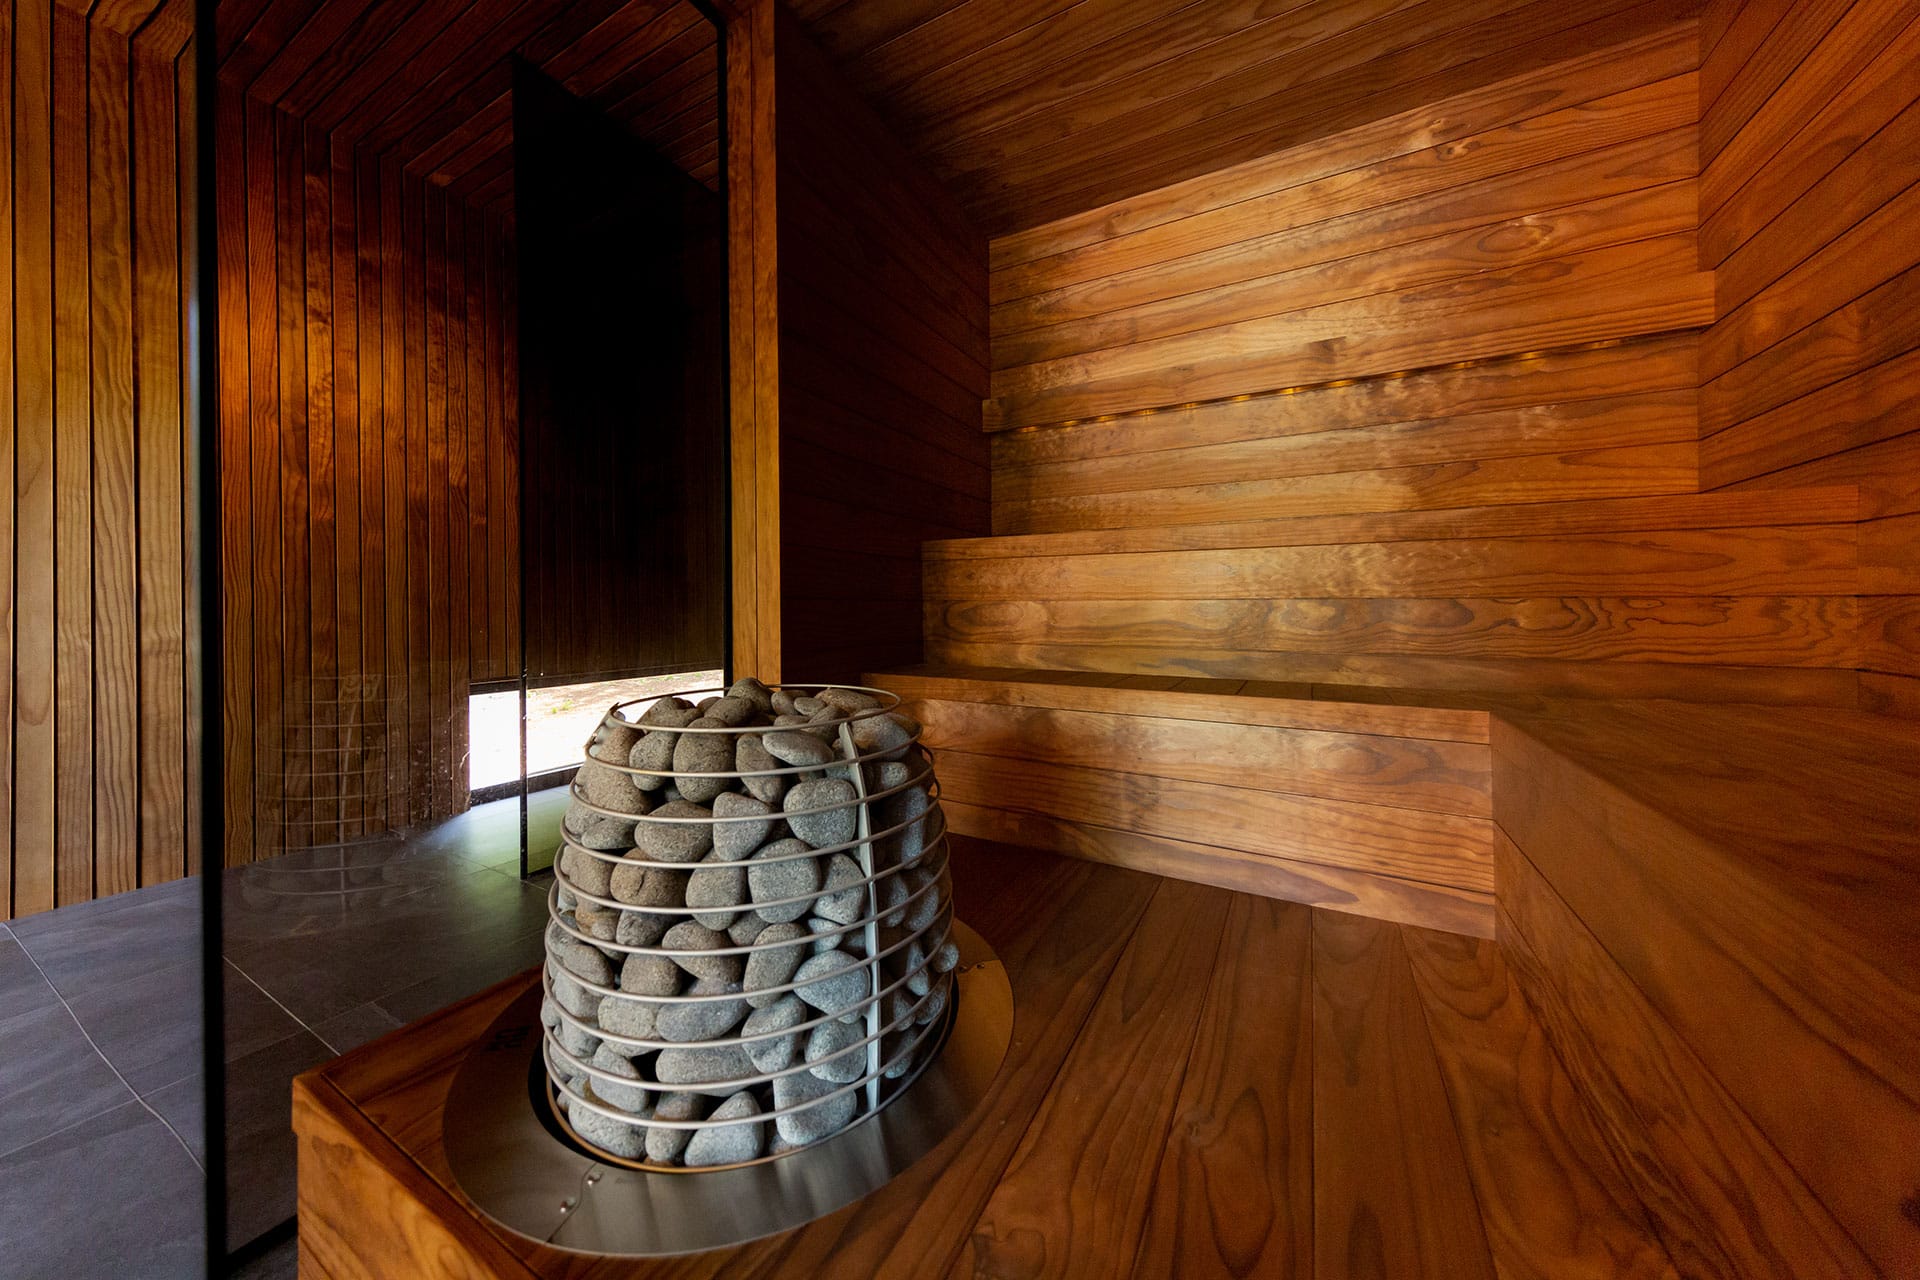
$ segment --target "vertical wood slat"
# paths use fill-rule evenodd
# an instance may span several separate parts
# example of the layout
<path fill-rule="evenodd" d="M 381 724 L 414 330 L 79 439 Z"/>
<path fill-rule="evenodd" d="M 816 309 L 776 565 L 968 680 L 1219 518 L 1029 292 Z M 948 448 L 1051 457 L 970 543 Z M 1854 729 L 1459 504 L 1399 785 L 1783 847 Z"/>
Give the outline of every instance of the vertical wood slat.
<path fill-rule="evenodd" d="M 382 369 L 383 544 L 385 556 L 386 641 L 384 692 L 385 747 L 383 763 L 386 826 L 397 829 L 406 823 L 406 780 L 407 600 L 403 591 L 407 569 L 406 514 L 406 455 L 404 425 L 404 296 L 400 271 L 385 268 L 401 260 L 401 176 L 397 163 L 383 162 L 379 165 Z"/>
<path fill-rule="evenodd" d="M 93 893 L 91 822 L 93 799 L 91 392 L 90 351 L 87 29 L 84 17 L 56 6 L 52 26 L 52 171 L 56 215 L 52 222 L 54 362 L 53 533 L 54 706 L 54 900 L 61 905 L 87 900 Z"/>
<path fill-rule="evenodd" d="M 250 102 L 243 107 L 246 124 L 246 236 L 248 263 L 249 438 L 253 584 L 252 615 L 253 682 L 251 696 L 254 736 L 252 785 L 255 793 L 254 841 L 243 860 L 251 859 L 253 849 L 278 849 L 282 844 L 281 657 L 284 642 L 279 603 L 281 596 L 281 508 L 278 424 L 279 394 L 276 272 L 278 268 L 278 220 L 273 180 L 275 145 L 271 115 Z"/>
<path fill-rule="evenodd" d="M 306 254 L 302 125 L 290 116 L 271 114 L 276 149 L 273 176 L 279 222 L 277 281 L 277 323 L 279 390 L 276 449 L 280 458 L 281 502 L 276 513 L 283 526 L 281 620 L 284 649 L 281 659 L 280 712 L 285 839 L 290 846 L 312 841 L 312 645 L 309 547 L 311 543 L 305 308 Z"/>
<path fill-rule="evenodd" d="M 15 404 L 18 387 L 14 366 L 16 328 L 14 310 L 14 184 L 12 163 L 0 167 L 0 252 L 8 256 L 0 271 L 0 367 L 8 381 L 0 395 L 0 454 L 0 566 L 6 566 L 8 589 L 13 587 L 11 574 L 15 559 L 14 459 L 16 436 Z M 0 623 L 0 839 L 11 845 L 13 826 L 14 701 L 13 692 L 15 614 L 10 608 Z M 0 138 L 11 151 L 15 147 L 13 55 L 16 5 L 0 10 Z M 14 898 L 14 879 L 10 858 L 6 874 L 0 874 L 0 918 L 11 917 Z"/>
<path fill-rule="evenodd" d="M 332 766 L 339 805 L 337 820 L 341 840 L 361 836 L 363 783 L 357 776 L 363 749 L 360 733 L 362 697 L 361 501 L 359 459 L 359 371 L 357 364 L 358 291 L 354 231 L 357 208 L 351 159 L 328 144 L 325 159 L 330 217 L 326 230 L 330 246 L 330 311 L 333 421 L 331 430 L 337 576 L 334 601 L 337 612 Z"/>
<path fill-rule="evenodd" d="M 333 349 L 331 164 L 329 140 L 316 130 L 302 129 L 300 157 L 305 260 L 303 323 L 305 350 L 309 533 L 307 567 L 310 658 L 306 720 L 309 819 L 308 838 L 315 845 L 337 842 L 341 837 L 336 724 L 340 705 L 337 653 L 336 471 L 333 440 L 335 425 Z"/>
<path fill-rule="evenodd" d="M 185 519 L 186 362 L 181 325 L 183 292 L 192 288 L 192 277 L 180 271 L 181 228 L 180 187 L 178 70 L 174 50 L 153 45 L 144 33 L 133 41 L 131 68 L 133 205 L 131 242 L 134 277 L 132 331 L 136 341 L 137 558 L 137 657 L 139 884 L 152 884 L 175 878 L 187 871 L 187 851 L 195 847 L 186 830 Z"/>
<path fill-rule="evenodd" d="M 449 201 L 445 211 L 446 275 L 444 304 L 447 332 L 445 376 L 447 509 L 446 556 L 447 601 L 442 624 L 447 634 L 448 704 L 445 721 L 450 735 L 444 772 L 447 783 L 446 807 L 454 809 L 471 788 L 467 760 L 468 717 L 466 711 L 469 681 L 468 587 L 469 487 L 466 408 L 467 352 L 465 258 L 465 213 L 457 201 Z"/>
<path fill-rule="evenodd" d="M 245 184 L 231 181 L 216 186 L 216 208 L 209 213 L 217 219 L 216 263 L 219 386 L 220 528 L 203 534 L 219 538 L 221 560 L 219 613 L 222 631 L 223 689 L 210 692 L 206 705 L 219 708 L 225 769 L 223 826 L 228 851 L 256 848 L 256 725 L 252 695 L 257 672 L 253 640 L 255 578 L 251 470 L 251 411 L 253 378 L 251 343 L 251 251 L 254 234 Z M 217 172 L 244 174 L 251 154 L 243 100 L 236 94 L 222 92 L 213 105 Z M 245 860 L 229 851 L 223 861 Z"/>
<path fill-rule="evenodd" d="M 421 477 L 426 500 L 425 552 L 427 660 L 425 751 L 429 808 L 424 817 L 450 811 L 452 787 L 448 762 L 450 709 L 447 561 L 446 554 L 449 483 L 447 436 L 448 319 L 446 305 L 446 198 L 443 188 L 427 186 L 423 208 L 423 324 L 424 354 L 422 394 L 425 406 L 426 449 Z"/>
<path fill-rule="evenodd" d="M 122 892 L 139 886 L 138 801 L 139 725 L 133 296 L 133 266 L 131 248 L 130 49 L 126 38 L 96 26 L 88 36 L 88 294 L 90 310 L 91 544 L 92 603 L 91 634 L 94 783 L 91 861 L 94 897 Z"/>
<path fill-rule="evenodd" d="M 202 397 L 216 395 L 216 387 L 202 387 L 193 354 L 208 332 L 200 312 L 198 282 L 202 268 L 198 243 L 198 219 L 214 217 L 214 210 L 198 208 L 200 145 L 196 50 L 198 37 L 192 30 L 192 11 L 183 0 L 175 0 L 185 10 L 180 24 L 190 32 L 174 55 L 177 261 L 181 287 L 178 292 L 177 351 L 183 501 L 175 524 L 181 534 L 181 597 L 184 609 L 179 656 L 181 667 L 184 836 L 184 874 L 201 874 L 205 841 L 204 793 L 200 735 L 223 704 L 220 691 L 204 689 L 197 662 L 188 663 L 185 642 L 186 619 L 214 619 L 222 612 L 216 601 L 204 599 L 197 571 L 204 539 L 219 539 L 219 530 L 199 527 L 198 486 L 207 484 L 204 448 L 193 443 L 201 438 L 194 425 L 202 420 Z M 183 479 L 196 476 L 191 486 Z"/>
<path fill-rule="evenodd" d="M 354 249 L 356 267 L 358 418 L 362 502 L 360 508 L 362 617 L 361 666 L 366 696 L 358 714 L 362 727 L 362 755 L 356 777 L 362 796 L 358 835 L 385 829 L 383 802 L 387 752 L 385 718 L 387 702 L 385 566 L 385 498 L 383 422 L 382 292 L 380 270 L 380 170 L 368 157 L 357 153 L 353 158 L 355 192 Z"/>

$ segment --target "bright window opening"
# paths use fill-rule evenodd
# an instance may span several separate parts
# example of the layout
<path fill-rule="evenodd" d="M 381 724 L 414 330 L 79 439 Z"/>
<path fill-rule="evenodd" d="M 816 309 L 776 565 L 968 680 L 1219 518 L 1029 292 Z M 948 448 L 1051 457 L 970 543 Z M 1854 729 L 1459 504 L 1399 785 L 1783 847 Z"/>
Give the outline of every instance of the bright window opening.
<path fill-rule="evenodd" d="M 681 692 L 713 688 L 725 682 L 722 671 L 710 670 L 530 689 L 527 704 L 527 768 L 530 776 L 577 765 L 582 759 L 584 746 L 610 705 L 614 703 L 643 700 L 627 714 L 636 718 L 652 700 Z M 517 690 L 477 694 L 470 698 L 470 790 L 477 790 L 515 781 L 520 777 L 519 696 Z"/>

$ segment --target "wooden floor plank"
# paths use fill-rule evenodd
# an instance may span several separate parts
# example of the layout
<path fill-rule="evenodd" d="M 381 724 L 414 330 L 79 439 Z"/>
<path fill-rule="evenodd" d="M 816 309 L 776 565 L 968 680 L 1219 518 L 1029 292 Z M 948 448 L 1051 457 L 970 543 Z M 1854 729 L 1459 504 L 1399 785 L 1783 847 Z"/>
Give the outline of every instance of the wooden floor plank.
<path fill-rule="evenodd" d="M 1673 1280 L 1678 1274 L 1654 1235 L 1641 1204 L 1608 1153 L 1595 1125 L 1493 942 L 1407 927 L 1402 933 L 1499 1276 L 1504 1280 Z"/>
<path fill-rule="evenodd" d="M 1314 1232 L 1315 1275 L 1322 1280 L 1494 1280 L 1495 1272 L 1443 1082 L 1402 939 L 1402 927 L 1323 911 L 1313 921 L 1314 1162 L 1316 1194 Z"/>
<path fill-rule="evenodd" d="M 1110 1279 L 1114 1259 L 1133 1257 L 1200 1014 L 1199 998 L 1213 970 L 1231 895 L 1208 886 L 1163 880 L 1099 1001 L 948 1276 L 1000 1280 Z"/>
<path fill-rule="evenodd" d="M 1312 1073 L 1310 951 L 1312 908 L 1242 894 L 1234 896 L 1157 1182 L 1133 1276 L 1138 1280 L 1171 1276 L 1306 1277 L 1313 1273 Z"/>

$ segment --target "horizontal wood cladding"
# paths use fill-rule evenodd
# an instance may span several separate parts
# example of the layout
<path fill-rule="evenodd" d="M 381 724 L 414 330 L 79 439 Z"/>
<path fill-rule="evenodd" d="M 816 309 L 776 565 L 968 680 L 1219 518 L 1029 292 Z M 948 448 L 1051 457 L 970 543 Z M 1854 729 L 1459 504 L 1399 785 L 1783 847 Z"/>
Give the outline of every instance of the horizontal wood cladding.
<path fill-rule="evenodd" d="M 1484 714 L 1254 696 L 1183 689 L 1128 687 L 1122 678 L 1078 685 L 1061 673 L 977 673 L 945 679 L 916 672 L 872 675 L 871 681 L 899 692 L 940 755 L 942 804 L 957 831 L 1394 919 L 1485 933 L 1491 926 L 1489 759 Z"/>
<path fill-rule="evenodd" d="M 217 22 L 221 78 L 261 102 L 297 116 L 341 145 L 364 148 L 449 191 L 469 206 L 499 213 L 513 207 L 513 127 L 509 57 L 518 56 L 600 110 L 703 184 L 716 188 L 720 179 L 719 30 L 697 5 L 683 0 L 585 0 L 560 6 L 537 0 L 436 0 L 413 6 L 362 0 L 219 0 Z"/>
<path fill-rule="evenodd" d="M 997 233 L 1026 228 L 1421 108 L 1686 19 L 1697 5 L 1619 0 L 1559 9 L 1540 0 L 1479 0 L 1444 4 L 1378 0 L 1269 4 L 1238 0 L 1201 6 L 1119 0 L 1008 6 L 984 0 L 948 0 L 911 6 L 796 0 L 793 10 L 986 229 Z M 1444 132 L 1453 122 L 1421 115 L 1420 128 Z"/>
<path fill-rule="evenodd" d="M 849 89 L 783 10 L 777 27 L 780 440 L 780 673 L 795 681 L 852 679 L 871 666 L 919 660 L 922 648 L 920 545 L 929 539 L 984 534 L 988 528 L 987 443 L 979 431 L 979 404 L 987 388 L 986 245 L 962 211 Z"/>
<path fill-rule="evenodd" d="M 370 153 L 335 144 L 314 128 L 223 85 L 218 118 L 223 549 L 229 862 L 391 829 L 461 811 L 465 806 L 468 683 L 519 672 L 512 262 L 506 225 Z"/>
<path fill-rule="evenodd" d="M 96 16 L 46 0 L 19 0 L 0 15 L 0 134 L 12 159 L 0 174 L 1 330 L 9 391 L 0 401 L 7 443 L 0 457 L 0 600 L 10 621 L 0 632 L 0 822 L 6 857 L 0 885 L 0 920 L 180 878 L 200 868 L 192 815 L 198 785 L 189 728 L 188 413 L 193 402 L 189 313 L 195 234 L 191 218 L 194 130 L 192 7 L 184 2 L 102 5 Z"/>
<path fill-rule="evenodd" d="M 1699 1255 L 1687 1274 L 1902 1275 L 1920 1247 L 1907 1199 L 1920 1177 L 1920 1088 L 1909 1049 L 1920 1022 L 1911 976 L 1920 954 L 1913 923 L 1912 813 L 1920 798 L 1913 725 L 1852 712 L 1646 706 L 1495 718 L 1493 736 L 1501 936 L 1530 996 L 1654 1214 L 1668 1245 Z M 1803 1081 L 1818 1081 L 1818 1106 L 1811 1106 Z"/>
<path fill-rule="evenodd" d="M 1133 199 L 1128 205 L 1003 238 L 992 247 L 993 397 L 988 406 L 989 428 L 1030 426 L 1251 394 L 1704 325 L 1711 320 L 1711 281 L 1696 266 L 1695 209 L 1697 83 L 1684 43 L 1665 33 L 1620 45 L 1604 64 L 1574 58 L 1554 77 L 1535 72 L 1510 85 L 1467 94 L 1456 113 L 1472 124 L 1440 141 L 1421 134 L 1364 127 Z M 1455 103 L 1438 102 L 1426 114 L 1451 121 Z"/>
<path fill-rule="evenodd" d="M 1866 0 L 1856 4 L 1740 5 L 1729 29 L 1740 34 L 1709 54 L 1701 76 L 1703 149 L 1701 263 L 1715 272 L 1719 318 L 1702 340 L 1701 486 L 1791 486 L 1839 481 L 1858 484 L 1880 516 L 1920 510 L 1920 426 L 1920 254 L 1911 231 L 1920 212 L 1920 112 L 1913 69 L 1920 60 L 1920 15 L 1896 0 Z M 1875 676 L 1912 674 L 1899 649 L 1876 638 L 1866 644 L 1862 668 Z"/>

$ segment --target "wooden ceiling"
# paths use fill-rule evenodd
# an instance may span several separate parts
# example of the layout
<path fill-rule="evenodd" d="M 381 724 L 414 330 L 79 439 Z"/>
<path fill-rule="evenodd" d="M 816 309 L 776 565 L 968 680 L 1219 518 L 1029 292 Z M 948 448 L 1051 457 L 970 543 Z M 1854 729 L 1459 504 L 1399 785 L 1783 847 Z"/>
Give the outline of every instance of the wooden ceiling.
<path fill-rule="evenodd" d="M 406 167 L 481 207 L 505 207 L 512 196 L 512 124 L 509 55 L 518 55 L 622 124 L 702 182 L 716 187 L 719 173 L 719 66 L 716 28 L 687 0 L 230 0 L 220 0 L 217 17 L 220 77 L 342 142 L 396 158 Z"/>
<path fill-rule="evenodd" d="M 796 15 L 909 145 L 921 153 L 988 234 L 999 234 L 1089 209 L 1620 41 L 1695 14 L 1699 0 L 788 0 Z"/>

